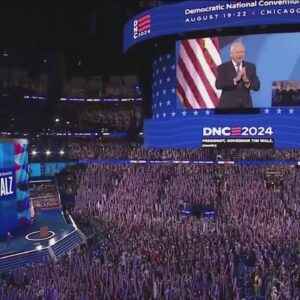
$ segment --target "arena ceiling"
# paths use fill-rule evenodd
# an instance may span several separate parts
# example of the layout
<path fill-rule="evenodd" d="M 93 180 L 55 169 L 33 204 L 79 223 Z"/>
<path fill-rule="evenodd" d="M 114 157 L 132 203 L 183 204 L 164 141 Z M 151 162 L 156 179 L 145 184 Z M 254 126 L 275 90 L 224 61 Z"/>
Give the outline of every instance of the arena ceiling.
<path fill-rule="evenodd" d="M 140 1 L 134 1 L 2 1 L 0 5 L 0 33 L 1 39 L 0 46 L 1 56 L 6 53 L 13 64 L 27 64 L 34 65 L 44 61 L 44 57 L 48 61 L 62 54 L 71 73 L 78 68 L 78 62 L 81 62 L 80 68 L 83 73 L 99 74 L 107 71 L 114 70 L 122 72 L 130 67 L 130 62 L 124 62 L 122 51 L 122 31 L 124 23 L 132 16 L 140 11 Z"/>

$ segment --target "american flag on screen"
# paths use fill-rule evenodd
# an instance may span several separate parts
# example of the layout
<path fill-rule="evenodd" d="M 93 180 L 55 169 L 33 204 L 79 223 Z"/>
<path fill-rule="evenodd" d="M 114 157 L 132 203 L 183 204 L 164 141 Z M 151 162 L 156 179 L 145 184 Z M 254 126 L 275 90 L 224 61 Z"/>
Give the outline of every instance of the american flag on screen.
<path fill-rule="evenodd" d="M 185 108 L 199 109 L 202 108 L 213 108 L 217 107 L 221 91 L 215 88 L 215 82 L 217 74 L 217 66 L 221 64 L 221 60 L 219 42 L 217 37 L 208 38 L 193 39 L 181 41 L 179 47 L 179 53 L 177 65 L 176 77 L 177 95 Z"/>
<path fill-rule="evenodd" d="M 160 118 L 173 117 L 178 116 L 179 112 L 179 104 L 182 111 L 181 105 L 178 102 L 176 94 L 176 61 L 175 50 L 174 52 L 162 54 L 155 59 L 152 66 L 153 71 L 152 76 L 152 102 L 153 118 Z"/>

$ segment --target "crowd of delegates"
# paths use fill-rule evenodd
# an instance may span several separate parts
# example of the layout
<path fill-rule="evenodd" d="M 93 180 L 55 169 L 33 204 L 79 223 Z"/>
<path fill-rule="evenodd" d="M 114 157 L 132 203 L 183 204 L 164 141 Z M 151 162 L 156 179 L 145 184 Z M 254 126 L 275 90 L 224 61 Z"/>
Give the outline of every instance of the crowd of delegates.
<path fill-rule="evenodd" d="M 88 122 L 93 125 L 100 124 L 104 127 L 108 129 L 113 130 L 128 131 L 131 127 L 138 128 L 140 123 L 142 119 L 142 107 L 138 105 L 134 106 L 132 105 L 110 105 L 108 106 L 103 106 L 97 109 L 93 108 L 87 109 L 81 112 L 79 119 L 83 122 Z"/>
<path fill-rule="evenodd" d="M 101 147 L 101 143 L 97 141 L 90 140 L 86 140 L 84 141 L 79 142 L 81 143 L 73 142 L 71 143 L 69 149 L 68 155 L 70 159 L 74 160 L 79 159 L 83 159 L 85 156 L 85 159 L 93 159 L 98 156 L 98 152 L 100 152 Z"/>
<path fill-rule="evenodd" d="M 273 83 L 272 96 L 272 101 L 273 105 L 282 106 L 296 106 L 300 104 L 300 81 L 276 81 Z"/>
<path fill-rule="evenodd" d="M 50 181 L 48 182 L 42 182 L 30 183 L 29 190 L 30 198 L 33 206 L 36 211 L 39 210 L 56 208 L 60 208 L 61 206 L 57 188 L 54 182 Z"/>
<path fill-rule="evenodd" d="M 29 294 L 41 299 L 206 299 L 226 300 L 245 299 L 250 295 L 255 295 L 261 299 L 300 299 L 300 271 L 299 267 L 300 251 L 299 237 L 300 223 L 299 213 L 300 209 L 300 190 L 297 185 L 300 179 L 299 169 L 283 167 L 275 170 L 280 179 L 270 183 L 267 174 L 270 170 L 264 167 L 225 165 L 221 166 L 209 165 L 123 165 L 90 165 L 81 169 L 77 168 L 74 175 L 78 186 L 73 216 L 92 226 L 105 240 L 103 251 L 100 255 L 92 255 L 89 247 L 76 249 L 68 256 L 58 261 L 15 270 L 12 275 L 9 288 L 1 286 L 2 299 L 26 299 Z M 209 205 L 215 208 L 217 215 L 214 219 L 181 216 L 180 209 L 184 203 L 203 205 Z M 14 293 L 22 296 L 9 298 Z"/>
<path fill-rule="evenodd" d="M 137 78 L 134 76 L 126 76 L 126 75 L 122 79 L 119 75 L 114 78 L 110 78 L 108 82 L 103 82 L 103 80 L 99 78 L 91 78 L 87 79 L 82 77 L 72 77 L 70 81 L 64 81 L 63 85 L 62 92 L 63 97 L 78 98 L 119 98 L 140 97 L 141 93 L 139 88 L 137 88 L 138 84 Z"/>
<path fill-rule="evenodd" d="M 13 87 L 4 89 L 0 78 L 0 124 L 1 130 L 16 132 L 41 132 L 43 128 L 59 131 L 100 131 L 102 127 L 109 130 L 124 131 L 128 131 L 132 126 L 138 128 L 141 122 L 142 116 L 142 112 L 141 102 L 130 101 L 122 102 L 121 99 L 128 99 L 134 97 L 130 93 L 123 95 L 114 95 L 116 102 L 87 102 L 59 101 L 49 113 L 48 101 L 54 97 L 46 94 L 41 94 L 33 89 L 26 89 Z M 31 101 L 23 96 L 37 97 L 38 95 L 44 98 L 49 98 L 49 100 L 39 100 Z M 108 89 L 108 94 L 104 94 L 100 97 L 108 98 L 110 93 Z M 84 99 L 91 97 L 86 94 L 79 97 Z M 15 110 L 16 106 L 20 108 L 20 112 Z M 65 97 L 76 97 L 70 94 Z M 54 123 L 55 118 L 60 120 Z M 133 118 L 136 124 L 133 124 Z"/>
<path fill-rule="evenodd" d="M 230 160 L 277 160 L 298 161 L 300 157 L 300 151 L 296 149 L 289 150 L 269 149 L 217 149 L 213 148 L 195 149 L 147 149 L 142 147 L 136 143 L 106 143 L 100 140 L 93 140 L 91 139 L 84 142 L 85 143 L 73 141 L 69 150 L 69 155 L 70 159 L 121 159 L 152 159 L 187 160 L 213 160 L 217 159 Z"/>
<path fill-rule="evenodd" d="M 134 127 L 135 128 L 139 128 L 142 118 L 142 106 L 138 103 L 133 102 L 111 103 L 82 103 L 64 102 L 59 104 L 58 110 L 59 112 L 57 116 L 60 118 L 60 122 L 58 122 L 54 125 L 57 130 L 65 130 L 82 131 L 86 130 L 93 131 L 101 131 L 102 127 L 108 130 L 121 131 L 127 131 Z M 66 122 L 70 122 L 67 125 Z"/>
<path fill-rule="evenodd" d="M 96 159 L 153 159 L 180 160 L 213 160 L 217 159 L 226 160 L 275 160 L 296 161 L 300 160 L 300 151 L 296 149 L 290 150 L 268 149 L 217 149 L 213 148 L 193 149 L 149 149 L 143 148 L 139 142 L 130 143 L 125 139 L 114 140 L 113 142 L 108 140 L 109 137 L 92 138 L 88 137 L 55 137 L 51 136 L 50 138 L 31 138 L 29 143 L 30 149 L 30 161 L 53 160 L 65 160 Z M 51 155 L 46 154 L 47 150 L 51 151 Z M 32 153 L 34 150 L 34 156 Z"/>

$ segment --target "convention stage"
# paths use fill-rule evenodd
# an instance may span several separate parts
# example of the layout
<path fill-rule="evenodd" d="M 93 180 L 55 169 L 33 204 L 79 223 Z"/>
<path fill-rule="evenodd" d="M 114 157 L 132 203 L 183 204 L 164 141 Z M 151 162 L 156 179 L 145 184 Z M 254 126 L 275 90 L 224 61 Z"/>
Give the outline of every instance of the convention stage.
<path fill-rule="evenodd" d="M 12 238 L 8 246 L 6 236 L 2 236 L 0 240 L 0 259 L 4 257 L 16 254 L 33 250 L 41 250 L 48 247 L 53 245 L 76 230 L 76 225 L 68 224 L 66 222 L 61 209 L 52 209 L 37 212 L 36 218 L 31 225 L 18 229 L 16 232 L 12 233 Z M 39 233 L 41 228 L 48 227 L 49 233 L 49 237 L 41 238 Z"/>

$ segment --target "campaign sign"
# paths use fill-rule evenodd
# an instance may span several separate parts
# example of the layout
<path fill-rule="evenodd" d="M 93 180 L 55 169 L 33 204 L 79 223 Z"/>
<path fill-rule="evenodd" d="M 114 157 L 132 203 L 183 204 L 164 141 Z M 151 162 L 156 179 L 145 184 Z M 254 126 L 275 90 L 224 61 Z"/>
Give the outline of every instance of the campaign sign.
<path fill-rule="evenodd" d="M 13 169 L 0 169 L 0 201 L 14 199 L 16 198 L 16 183 L 15 170 Z"/>

